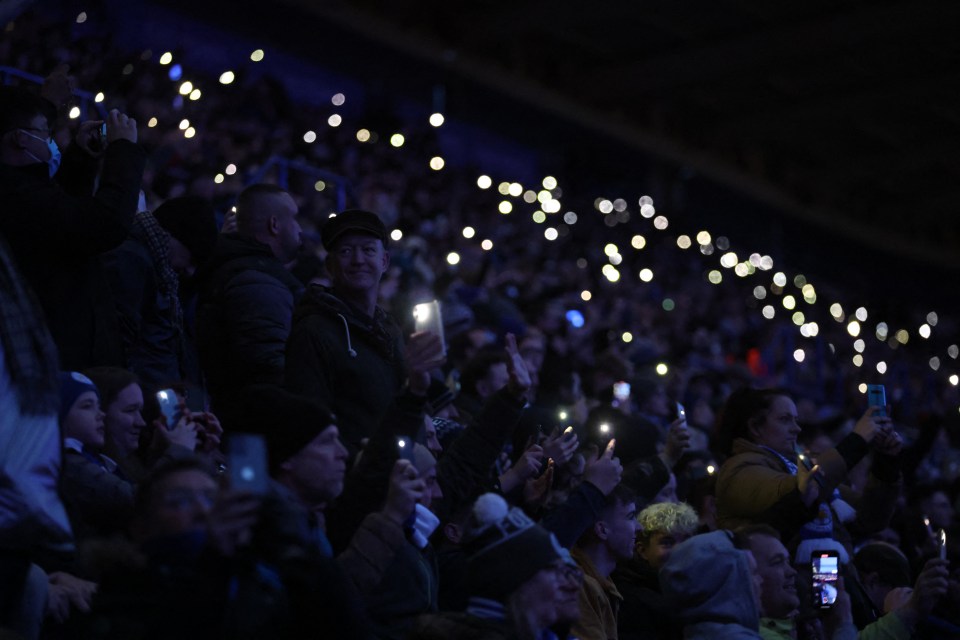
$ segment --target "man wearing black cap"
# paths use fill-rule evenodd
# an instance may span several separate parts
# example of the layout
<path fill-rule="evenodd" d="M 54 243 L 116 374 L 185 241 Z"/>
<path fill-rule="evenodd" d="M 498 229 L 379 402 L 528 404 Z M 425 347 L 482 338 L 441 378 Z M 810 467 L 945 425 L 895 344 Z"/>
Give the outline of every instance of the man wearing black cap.
<path fill-rule="evenodd" d="M 380 280 L 389 265 L 386 227 L 376 214 L 359 210 L 347 210 L 330 219 L 321 232 L 322 243 L 328 252 L 326 263 L 332 282 L 331 288 L 313 284 L 305 294 L 296 311 L 286 354 L 285 384 L 291 391 L 322 401 L 337 415 L 346 446 L 353 455 L 359 450 L 361 439 L 373 433 L 394 397 L 400 390 L 405 378 L 403 341 L 398 327 L 383 309 L 377 306 Z"/>
<path fill-rule="evenodd" d="M 237 232 L 221 235 L 212 258 L 198 273 L 197 341 L 200 352 L 200 361 L 214 408 L 227 425 L 241 397 L 243 388 L 252 384 L 280 384 L 284 369 L 284 346 L 289 335 L 295 302 L 302 292 L 302 285 L 284 266 L 296 257 L 301 244 L 301 229 L 296 219 L 297 206 L 290 194 L 275 185 L 256 184 L 244 189 L 237 201 Z"/>
<path fill-rule="evenodd" d="M 127 365 L 147 385 L 167 385 L 174 381 L 189 380 L 195 383 L 201 382 L 195 354 L 184 329 L 184 305 L 180 295 L 180 279 L 192 276 L 197 266 L 207 260 L 215 248 L 218 235 L 213 207 L 206 199 L 198 197 L 182 197 L 168 200 L 153 212 L 143 211 L 136 214 L 130 236 L 122 245 L 106 256 L 105 266 L 116 301 Z"/>

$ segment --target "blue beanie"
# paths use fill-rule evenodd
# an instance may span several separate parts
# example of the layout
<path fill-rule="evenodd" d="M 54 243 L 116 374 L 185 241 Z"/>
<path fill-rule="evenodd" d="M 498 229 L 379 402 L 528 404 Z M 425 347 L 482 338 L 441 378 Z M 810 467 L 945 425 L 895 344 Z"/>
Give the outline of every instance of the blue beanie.
<path fill-rule="evenodd" d="M 65 419 L 79 396 L 88 391 L 94 391 L 99 399 L 99 391 L 95 384 L 88 378 L 82 374 L 77 372 L 60 372 L 58 378 L 59 378 L 60 400 L 59 423 L 62 428 Z"/>

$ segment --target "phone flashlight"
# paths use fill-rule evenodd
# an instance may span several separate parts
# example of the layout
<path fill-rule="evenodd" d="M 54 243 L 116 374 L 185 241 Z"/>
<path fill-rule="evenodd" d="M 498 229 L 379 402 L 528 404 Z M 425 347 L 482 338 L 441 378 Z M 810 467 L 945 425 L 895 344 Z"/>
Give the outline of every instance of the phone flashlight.
<path fill-rule="evenodd" d="M 446 346 L 440 304 L 437 300 L 425 303 L 421 303 L 414 306 L 413 315 L 415 322 L 415 331 L 419 332 L 424 331 L 431 332 L 438 336 L 441 342 L 442 354 L 446 355 Z"/>

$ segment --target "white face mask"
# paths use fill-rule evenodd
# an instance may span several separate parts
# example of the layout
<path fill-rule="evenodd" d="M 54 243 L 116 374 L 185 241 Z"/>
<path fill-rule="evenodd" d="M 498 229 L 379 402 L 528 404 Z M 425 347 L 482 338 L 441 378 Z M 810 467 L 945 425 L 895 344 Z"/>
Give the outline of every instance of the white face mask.
<path fill-rule="evenodd" d="M 50 158 L 45 162 L 27 150 L 25 152 L 38 162 L 44 162 L 48 165 L 49 175 L 52 178 L 56 173 L 59 168 L 61 161 L 61 153 L 56 142 L 51 138 L 44 139 L 39 136 L 35 135 L 24 129 L 19 129 L 27 135 L 36 139 L 44 141 L 50 152 Z"/>

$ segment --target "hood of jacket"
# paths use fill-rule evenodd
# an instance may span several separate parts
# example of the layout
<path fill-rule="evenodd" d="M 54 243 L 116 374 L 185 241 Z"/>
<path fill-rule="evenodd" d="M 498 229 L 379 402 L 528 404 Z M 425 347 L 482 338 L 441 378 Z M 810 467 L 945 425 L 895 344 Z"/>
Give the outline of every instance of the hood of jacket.
<path fill-rule="evenodd" d="M 661 592 L 685 624 L 714 623 L 739 625 L 756 632 L 759 626 L 759 606 L 753 590 L 753 576 L 746 551 L 735 548 L 729 531 L 722 530 L 691 537 L 673 549 L 672 553 L 660 572 Z"/>
<path fill-rule="evenodd" d="M 341 326 L 345 343 L 353 342 L 357 336 L 362 335 L 366 341 L 371 342 L 384 358 L 392 361 L 401 354 L 395 353 L 400 329 L 388 313 L 377 305 L 372 318 L 368 316 L 336 295 L 330 288 L 312 283 L 308 288 L 294 311 L 293 325 L 307 317 L 319 314 L 332 320 Z"/>

